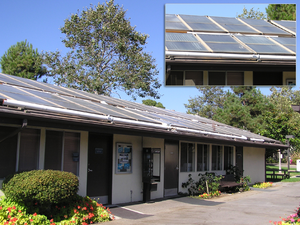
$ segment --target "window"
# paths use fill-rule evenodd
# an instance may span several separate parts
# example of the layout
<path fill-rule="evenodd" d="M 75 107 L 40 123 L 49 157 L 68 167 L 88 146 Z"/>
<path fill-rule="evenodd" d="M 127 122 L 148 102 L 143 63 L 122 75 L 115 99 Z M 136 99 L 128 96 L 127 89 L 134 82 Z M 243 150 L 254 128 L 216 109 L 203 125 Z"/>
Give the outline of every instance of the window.
<path fill-rule="evenodd" d="M 203 72 L 201 71 L 185 71 L 185 83 L 183 84 L 188 85 L 203 85 Z"/>
<path fill-rule="evenodd" d="M 0 178 L 3 178 L 10 174 L 14 173 L 17 171 L 27 171 L 31 170 L 38 169 L 39 152 L 40 138 L 40 129 L 30 129 L 28 128 L 24 129 L 10 137 L 7 137 L 18 129 L 18 127 L 0 127 L 0 139 L 4 139 L 0 145 Z"/>
<path fill-rule="evenodd" d="M 197 171 L 209 171 L 209 145 L 201 144 L 197 144 Z"/>
<path fill-rule="evenodd" d="M 20 133 L 20 139 L 19 158 L 18 171 L 27 171 L 34 170 L 38 169 L 39 154 L 40 142 L 40 130 L 32 129 L 23 129 Z"/>
<path fill-rule="evenodd" d="M 224 169 L 227 170 L 232 164 L 233 166 L 233 147 L 229 146 L 224 146 Z"/>
<path fill-rule="evenodd" d="M 253 71 L 253 85 L 283 85 L 283 76 L 282 72 L 270 71 Z"/>
<path fill-rule="evenodd" d="M 78 160 L 73 159 L 74 154 L 79 154 L 80 142 L 80 134 L 78 133 L 68 132 L 56 131 L 46 130 L 46 141 L 45 156 L 45 160 L 44 169 L 60 170 L 75 173 L 73 174 L 78 175 L 78 168 L 79 164 Z"/>
<path fill-rule="evenodd" d="M 209 85 L 244 85 L 244 72 L 209 72 Z"/>
<path fill-rule="evenodd" d="M 215 170 L 220 170 L 224 169 L 222 167 L 222 146 L 212 145 L 212 168 L 210 169 Z"/>
<path fill-rule="evenodd" d="M 209 85 L 226 85 L 225 81 L 226 73 L 224 72 L 209 72 Z"/>
<path fill-rule="evenodd" d="M 183 85 L 183 71 L 171 71 L 168 77 L 167 78 L 166 85 Z"/>
<path fill-rule="evenodd" d="M 181 172 L 187 172 L 194 171 L 194 162 L 195 144 L 193 143 L 181 143 Z"/>

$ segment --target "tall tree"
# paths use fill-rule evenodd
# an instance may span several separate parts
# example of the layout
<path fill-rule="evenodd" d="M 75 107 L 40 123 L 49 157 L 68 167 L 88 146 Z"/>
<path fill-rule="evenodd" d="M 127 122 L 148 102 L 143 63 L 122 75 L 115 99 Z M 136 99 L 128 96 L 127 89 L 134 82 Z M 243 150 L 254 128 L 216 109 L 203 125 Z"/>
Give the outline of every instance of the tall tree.
<path fill-rule="evenodd" d="M 269 4 L 267 9 L 266 7 L 266 11 L 268 15 L 268 19 L 275 20 L 291 20 L 296 21 L 296 4 Z"/>
<path fill-rule="evenodd" d="M 188 109 L 187 113 L 194 114 L 211 119 L 215 113 L 217 109 L 221 107 L 222 108 L 224 103 L 226 91 L 221 87 L 209 86 L 204 86 L 202 87 L 197 87 L 197 88 L 201 93 L 201 95 L 195 97 L 188 100 L 190 102 L 187 104 L 184 106 Z"/>
<path fill-rule="evenodd" d="M 38 49 L 33 49 L 33 46 L 25 40 L 26 41 L 17 42 L 17 44 L 10 47 L 4 54 L 1 58 L 0 61 L 2 73 L 36 80 L 47 74 L 47 70 L 43 65 L 42 56 L 38 53 Z"/>
<path fill-rule="evenodd" d="M 142 100 L 142 102 L 144 105 L 153 106 L 165 109 L 165 108 L 161 102 L 158 102 L 154 100 L 148 99 L 144 100 Z"/>
<path fill-rule="evenodd" d="M 72 14 L 70 18 L 66 19 L 61 31 L 65 36 L 63 42 L 70 51 L 63 57 L 58 51 L 45 53 L 45 59 L 55 82 L 59 85 L 75 88 L 98 94 L 104 94 L 109 95 L 115 90 L 122 90 L 134 98 L 138 96 L 141 97 L 150 96 L 155 98 L 159 98 L 158 88 L 161 86 L 157 77 L 158 71 L 156 68 L 155 61 L 152 56 L 144 51 L 145 46 L 148 36 L 137 31 L 130 25 L 130 21 L 126 17 L 126 13 L 124 9 L 111 0 L 97 6 L 88 8 L 80 13 Z"/>

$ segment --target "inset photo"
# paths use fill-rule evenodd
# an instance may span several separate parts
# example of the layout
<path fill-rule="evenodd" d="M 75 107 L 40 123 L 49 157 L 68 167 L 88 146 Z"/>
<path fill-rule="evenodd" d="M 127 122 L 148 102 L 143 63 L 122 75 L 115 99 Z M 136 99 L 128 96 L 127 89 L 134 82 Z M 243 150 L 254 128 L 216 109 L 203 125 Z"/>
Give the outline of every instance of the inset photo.
<path fill-rule="evenodd" d="M 273 86 L 296 85 L 296 19 L 293 19 L 293 14 L 288 20 L 278 19 L 267 12 L 266 8 L 247 10 L 244 6 L 244 11 L 236 12 L 234 6 L 242 4 L 165 4 L 165 82 L 166 86 L 202 86 L 206 85 L 217 86 Z M 248 9 L 250 4 L 246 4 Z"/>

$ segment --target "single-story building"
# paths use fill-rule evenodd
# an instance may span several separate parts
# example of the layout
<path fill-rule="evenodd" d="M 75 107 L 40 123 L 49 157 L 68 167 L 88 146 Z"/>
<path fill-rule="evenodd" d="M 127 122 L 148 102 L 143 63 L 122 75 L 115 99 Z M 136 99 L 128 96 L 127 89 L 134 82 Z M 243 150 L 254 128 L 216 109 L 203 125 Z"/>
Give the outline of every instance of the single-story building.
<path fill-rule="evenodd" d="M 166 85 L 190 86 L 213 85 L 227 86 L 234 85 L 253 85 L 257 86 L 262 85 L 274 86 L 285 85 L 296 85 L 296 21 L 282 21 L 249 19 L 225 17 L 173 14 L 165 14 L 165 81 Z"/>
<path fill-rule="evenodd" d="M 187 181 L 189 173 L 195 178 L 199 174 L 208 171 L 221 175 L 226 173 L 225 169 L 231 165 L 235 165 L 244 171 L 244 176 L 250 176 L 253 182 L 260 182 L 265 181 L 265 148 L 283 149 L 287 147 L 281 142 L 204 118 L 197 116 L 149 106 L 101 95 L 92 94 L 86 92 L 4 74 L 0 72 L 0 188 L 5 177 L 11 173 L 36 169 L 52 169 L 72 172 L 78 176 L 80 182 L 79 194 L 84 196 L 99 197 L 101 202 L 113 204 L 145 200 L 145 192 L 151 190 L 151 199 L 167 197 L 188 191 L 181 187 L 182 183 Z M 144 185 L 150 182 L 150 186 Z"/>

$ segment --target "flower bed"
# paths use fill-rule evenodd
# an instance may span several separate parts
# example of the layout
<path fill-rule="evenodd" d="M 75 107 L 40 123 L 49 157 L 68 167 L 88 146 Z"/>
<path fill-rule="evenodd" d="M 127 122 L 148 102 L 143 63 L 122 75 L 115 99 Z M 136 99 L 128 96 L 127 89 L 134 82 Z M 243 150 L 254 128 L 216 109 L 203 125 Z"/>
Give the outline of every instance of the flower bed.
<path fill-rule="evenodd" d="M 255 188 L 259 188 L 264 189 L 272 186 L 274 184 L 271 182 L 265 182 L 261 183 L 257 183 L 254 185 L 252 186 Z"/>
<path fill-rule="evenodd" d="M 32 214 L 26 212 L 29 211 L 27 207 L 21 204 L 16 203 L 4 197 L 0 198 L 0 224 L 7 225 L 18 224 L 27 225 L 25 224 L 48 225 L 55 225 L 74 224 L 78 225 L 80 224 L 84 225 L 101 222 L 109 221 L 114 219 L 114 218 L 109 209 L 100 204 L 93 200 L 88 197 L 78 197 L 78 199 L 71 204 L 67 205 L 56 205 L 53 215 L 48 218 L 44 215 L 39 214 L 39 209 L 38 204 L 32 207 L 37 211 Z"/>
<path fill-rule="evenodd" d="M 275 225 L 286 225 L 291 224 L 296 225 L 300 225 L 300 207 L 298 207 L 295 211 L 295 213 L 290 215 L 287 218 L 279 217 L 283 220 L 281 221 L 268 221 L 271 223 Z"/>
<path fill-rule="evenodd" d="M 201 198 L 206 199 L 219 196 L 221 195 L 221 191 L 214 191 L 216 192 L 212 192 L 208 194 L 206 193 L 204 193 L 198 196 Z"/>

